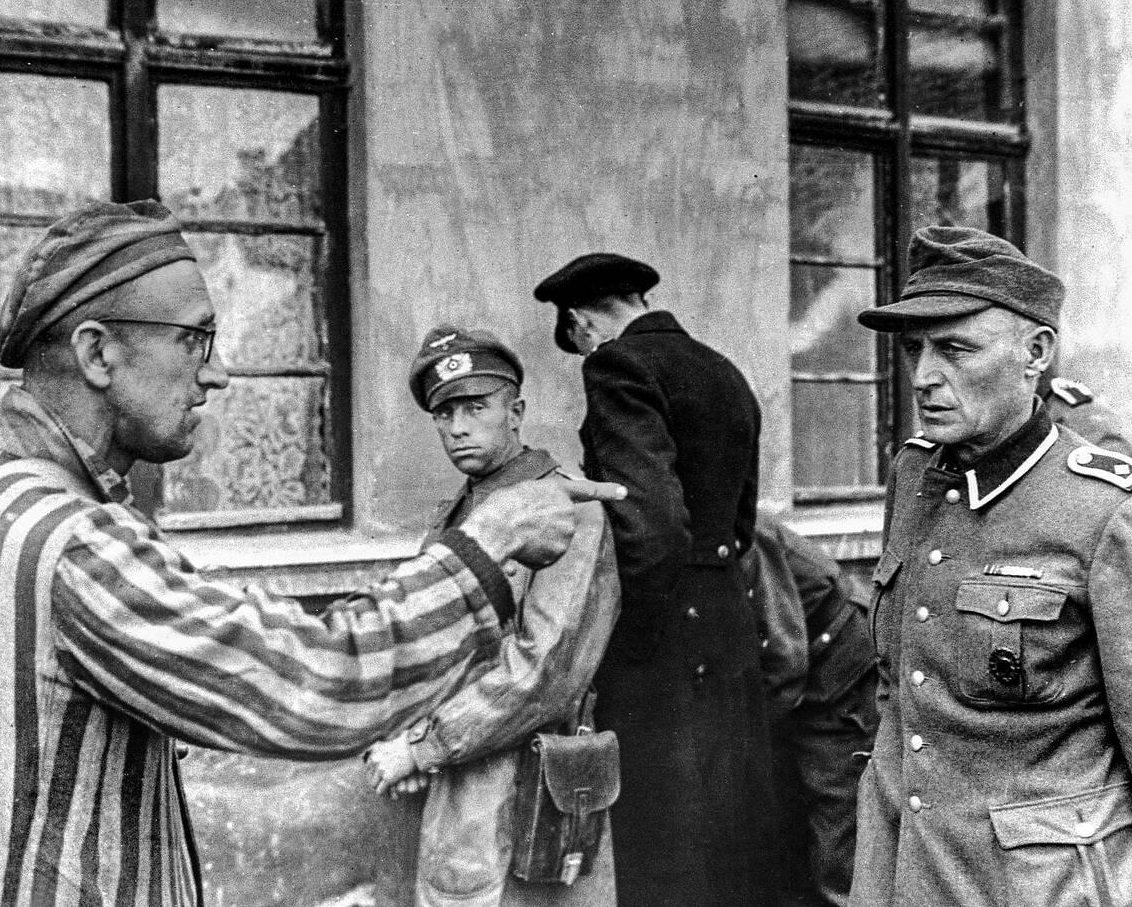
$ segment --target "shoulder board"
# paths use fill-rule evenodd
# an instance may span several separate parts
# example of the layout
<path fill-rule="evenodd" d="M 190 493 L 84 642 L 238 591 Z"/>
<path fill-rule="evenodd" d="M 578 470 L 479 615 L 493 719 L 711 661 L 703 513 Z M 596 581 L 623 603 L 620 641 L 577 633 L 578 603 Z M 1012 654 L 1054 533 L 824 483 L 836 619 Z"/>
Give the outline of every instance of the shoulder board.
<path fill-rule="evenodd" d="M 938 446 L 936 442 L 929 441 L 922 437 L 922 433 L 920 433 L 915 436 L 909 438 L 904 441 L 904 446 L 913 446 L 925 449 L 933 449 Z"/>
<path fill-rule="evenodd" d="M 1075 473 L 1109 482 L 1125 491 L 1132 491 L 1132 457 L 1113 451 L 1106 450 L 1088 445 L 1083 445 L 1071 452 L 1067 461 L 1068 468 Z"/>
<path fill-rule="evenodd" d="M 1095 396 L 1091 389 L 1082 383 L 1058 376 L 1052 379 L 1050 384 L 1051 392 L 1072 408 L 1086 403 L 1092 402 Z"/>

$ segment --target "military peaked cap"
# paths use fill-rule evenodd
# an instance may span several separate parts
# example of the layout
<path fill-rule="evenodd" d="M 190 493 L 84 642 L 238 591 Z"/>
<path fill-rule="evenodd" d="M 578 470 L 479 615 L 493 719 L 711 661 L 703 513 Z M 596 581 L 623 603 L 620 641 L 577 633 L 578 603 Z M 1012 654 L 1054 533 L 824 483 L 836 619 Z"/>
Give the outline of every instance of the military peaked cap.
<path fill-rule="evenodd" d="M 658 272 L 648 264 L 616 253 L 592 253 L 576 258 L 540 282 L 533 291 L 537 301 L 554 303 L 559 308 L 554 340 L 561 350 L 572 353 L 580 352 L 568 337 L 569 323 L 567 309 L 610 294 L 645 293 L 656 285 L 660 279 Z"/>
<path fill-rule="evenodd" d="M 1059 278 L 1030 259 L 1008 241 L 978 229 L 966 227 L 929 226 L 916 231 L 909 246 L 909 276 L 899 301 L 866 310 L 858 314 L 858 321 L 867 328 L 884 332 L 906 330 L 911 324 L 949 319 L 977 313 L 996 305 L 1029 317 L 1056 330 L 1065 290 Z"/>
<path fill-rule="evenodd" d="M 523 368 L 517 355 L 495 334 L 486 330 L 468 330 L 449 324 L 441 324 L 428 332 L 410 368 L 409 385 L 414 399 L 421 408 L 430 412 L 445 401 L 457 396 L 477 396 L 491 393 L 508 383 L 521 387 L 523 376 Z"/>

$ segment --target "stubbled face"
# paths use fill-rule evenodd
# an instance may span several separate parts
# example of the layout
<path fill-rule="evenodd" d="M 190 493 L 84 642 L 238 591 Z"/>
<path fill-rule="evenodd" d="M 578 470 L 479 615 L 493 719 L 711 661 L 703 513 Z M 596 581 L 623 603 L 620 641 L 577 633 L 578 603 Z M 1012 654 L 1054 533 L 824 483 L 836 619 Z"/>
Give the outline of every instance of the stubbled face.
<path fill-rule="evenodd" d="M 521 427 L 524 405 L 522 399 L 512 399 L 512 393 L 505 388 L 486 395 L 451 397 L 432 410 L 432 417 L 445 451 L 454 466 L 468 476 L 479 478 L 489 475 L 518 455 L 522 450 L 519 432 Z"/>
<path fill-rule="evenodd" d="M 215 352 L 208 363 L 204 362 L 204 334 L 165 325 L 110 324 L 106 325 L 121 341 L 122 357 L 114 371 L 108 394 L 113 414 L 113 428 L 108 460 L 127 464 L 140 460 L 159 464 L 179 459 L 191 453 L 201 419 L 200 410 L 209 391 L 226 388 L 229 379 Z M 217 319 L 202 276 L 194 261 L 178 261 L 139 277 L 130 287 L 130 305 L 120 316 L 213 328 Z"/>
<path fill-rule="evenodd" d="M 1026 422 L 1031 413 L 1035 378 L 1025 375 L 1032 354 L 1027 343 L 1025 327 L 1014 314 L 996 307 L 975 314 L 930 324 L 923 328 L 900 333 L 898 341 L 907 360 L 924 438 L 932 442 L 957 446 L 968 459 L 975 459 L 1008 438 Z"/>

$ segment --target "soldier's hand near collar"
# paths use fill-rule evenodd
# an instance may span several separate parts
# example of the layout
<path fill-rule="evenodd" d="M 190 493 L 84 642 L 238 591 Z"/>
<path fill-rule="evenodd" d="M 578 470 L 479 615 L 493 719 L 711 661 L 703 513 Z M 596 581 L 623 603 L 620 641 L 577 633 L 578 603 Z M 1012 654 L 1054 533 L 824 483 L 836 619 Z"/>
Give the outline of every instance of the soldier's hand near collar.
<path fill-rule="evenodd" d="M 544 567 L 558 559 L 566 550 L 573 536 L 576 521 L 573 506 L 574 502 L 621 500 L 626 494 L 623 486 L 580 479 L 555 479 L 550 480 L 526 481 L 493 493 L 461 526 L 461 530 L 480 545 L 490 557 L 500 563 L 509 558 L 534 569 Z"/>

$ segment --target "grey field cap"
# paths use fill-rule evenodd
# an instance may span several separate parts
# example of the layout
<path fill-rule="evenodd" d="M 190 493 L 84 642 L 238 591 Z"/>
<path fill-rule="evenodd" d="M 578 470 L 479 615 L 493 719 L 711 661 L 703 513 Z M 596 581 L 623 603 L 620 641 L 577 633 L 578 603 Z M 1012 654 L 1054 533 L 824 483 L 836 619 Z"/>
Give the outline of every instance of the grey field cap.
<path fill-rule="evenodd" d="M 862 311 L 857 317 L 860 324 L 878 332 L 898 332 L 919 323 L 949 319 L 977 313 L 996 305 L 1016 312 L 1057 330 L 1065 289 L 1059 278 L 1030 259 L 1008 241 L 976 228 L 934 225 L 917 230 L 909 245 L 909 277 L 899 301 Z"/>

